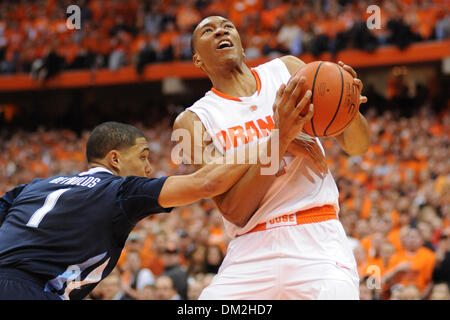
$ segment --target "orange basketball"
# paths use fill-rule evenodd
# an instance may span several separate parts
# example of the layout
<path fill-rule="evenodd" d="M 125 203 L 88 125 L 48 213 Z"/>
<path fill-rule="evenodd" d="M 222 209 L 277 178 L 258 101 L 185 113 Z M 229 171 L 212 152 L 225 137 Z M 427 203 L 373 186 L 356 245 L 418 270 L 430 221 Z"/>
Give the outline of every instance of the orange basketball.
<path fill-rule="evenodd" d="M 305 91 L 309 88 L 312 92 L 311 102 L 314 106 L 314 114 L 311 120 L 305 124 L 303 131 L 311 136 L 322 137 L 334 136 L 340 134 L 351 122 L 359 109 L 359 103 L 360 93 L 358 87 L 354 84 L 352 75 L 346 71 L 337 64 L 330 62 L 316 61 L 303 66 L 295 73 L 306 78 Z"/>

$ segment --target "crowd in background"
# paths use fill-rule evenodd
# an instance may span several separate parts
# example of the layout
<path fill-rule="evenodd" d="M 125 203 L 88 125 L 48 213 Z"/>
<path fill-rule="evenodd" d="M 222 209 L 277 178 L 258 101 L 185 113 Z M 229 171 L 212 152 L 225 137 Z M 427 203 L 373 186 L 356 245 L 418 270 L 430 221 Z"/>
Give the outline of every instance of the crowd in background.
<path fill-rule="evenodd" d="M 356 260 L 361 281 L 360 289 L 361 299 L 450 299 L 450 140 L 450 102 L 448 98 L 439 99 L 432 83 L 427 87 L 416 86 L 412 93 L 405 88 L 404 68 L 394 68 L 385 95 L 378 95 L 367 86 L 365 93 L 370 101 L 361 107 L 370 127 L 371 145 L 367 153 L 360 157 L 347 157 L 333 139 L 323 139 L 328 165 L 337 183 L 340 193 L 340 219 L 345 229 Z M 90 294 L 89 299 L 196 299 L 217 272 L 226 252 L 229 238 L 225 233 L 221 215 L 211 200 L 203 200 L 192 205 L 174 209 L 172 213 L 154 215 L 140 222 L 130 235 L 116 269 Z M 20 183 L 28 183 L 32 178 L 75 173 L 86 170 L 85 157 L 83 153 L 89 132 L 85 131 L 77 134 L 69 130 L 52 130 L 43 127 L 31 132 L 0 130 L 0 194 Z M 150 142 L 150 159 L 155 177 L 192 172 L 193 168 L 187 164 L 176 165 L 171 159 L 171 152 L 175 142 L 171 140 L 172 118 L 163 118 L 150 128 L 135 122 Z"/>
<path fill-rule="evenodd" d="M 6 0 L 0 2 L 0 73 L 31 73 L 35 77 L 44 80 L 61 70 L 103 68 L 107 67 L 114 70 L 126 65 L 134 65 L 139 73 L 149 63 L 191 59 L 190 45 L 193 28 L 203 18 L 210 15 L 220 15 L 229 18 L 239 30 L 248 59 L 285 54 L 297 55 L 308 52 L 316 56 L 327 50 L 333 54 L 347 48 L 354 48 L 372 51 L 380 46 L 389 44 L 404 48 L 416 41 L 442 40 L 450 37 L 450 15 L 448 3 L 444 0 L 379 0 L 375 1 L 347 0 L 134 0 Z M 81 29 L 68 30 L 66 23 L 69 16 L 65 9 L 71 4 L 77 4 L 81 9 Z M 366 22 L 373 12 L 367 12 L 367 8 L 374 3 L 380 8 L 380 29 L 369 30 Z"/>

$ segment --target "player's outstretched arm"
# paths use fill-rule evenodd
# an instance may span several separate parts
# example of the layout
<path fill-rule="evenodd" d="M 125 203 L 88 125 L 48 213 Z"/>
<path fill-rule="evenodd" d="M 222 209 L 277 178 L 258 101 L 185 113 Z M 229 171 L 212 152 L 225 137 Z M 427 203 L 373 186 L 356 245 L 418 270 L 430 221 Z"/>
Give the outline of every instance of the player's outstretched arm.
<path fill-rule="evenodd" d="M 187 205 L 195 202 L 201 199 L 212 198 L 227 191 L 233 185 L 237 182 L 248 169 L 250 165 L 242 164 L 209 164 L 192 174 L 187 175 L 171 176 L 166 180 L 159 196 L 158 202 L 163 208 Z"/>
<path fill-rule="evenodd" d="M 172 176 L 167 179 L 163 187 L 158 200 L 161 206 L 166 207 L 180 206 L 189 204 L 201 199 L 208 198 L 213 198 L 228 191 L 248 170 L 251 165 L 249 159 L 250 154 L 247 149 L 243 149 L 245 158 L 237 162 L 238 156 L 236 152 L 230 152 L 225 157 L 215 150 L 211 153 L 210 158 L 202 159 L 202 164 L 193 164 L 198 170 L 192 174 L 188 175 Z M 180 115 L 176 121 L 174 126 L 174 130 L 182 128 L 188 130 L 192 139 L 192 146 L 191 150 L 185 150 L 183 157 L 190 163 L 194 163 L 194 150 L 197 149 L 203 156 L 205 148 L 209 145 L 204 144 L 196 146 L 194 144 L 200 140 L 192 138 L 196 135 L 203 136 L 203 130 L 200 132 L 194 132 L 193 121 L 199 121 L 196 115 L 188 111 Z M 258 143 L 257 153 L 261 154 L 267 154 L 267 148 L 270 152 L 271 139 Z M 262 158 L 258 157 L 258 161 Z"/>
<path fill-rule="evenodd" d="M 266 165 L 260 163 L 248 166 L 241 170 L 245 172 L 242 177 L 229 190 L 213 199 L 226 219 L 239 226 L 244 226 L 259 206 L 261 200 L 276 177 L 275 174 L 277 170 L 271 174 L 261 174 Z M 274 107 L 275 123 L 275 129 L 279 129 L 278 150 L 271 150 L 271 143 L 272 135 L 268 140 L 266 146 L 267 154 L 271 156 L 273 152 L 277 152 L 279 156 L 270 158 L 281 159 L 285 153 L 289 144 L 303 128 L 304 123 L 312 117 L 313 109 L 309 102 L 311 91 L 304 95 L 300 102 L 298 102 L 302 88 L 298 78 L 294 78 L 287 86 L 282 85 L 278 91 Z M 193 120 L 199 120 L 197 116 L 190 111 L 186 111 L 178 117 L 174 125 L 174 129 L 184 128 L 191 132 L 193 144 L 200 139 L 193 139 L 195 134 L 202 136 L 203 132 L 194 132 Z M 309 111 L 306 116 L 299 115 L 305 107 L 309 107 Z M 207 146 L 193 145 L 192 150 L 199 147 L 202 151 Z M 279 163 L 275 163 L 277 168 Z M 188 157 L 192 160 L 193 156 Z"/>
<path fill-rule="evenodd" d="M 272 141 L 272 137 L 263 141 L 258 141 L 258 143 L 252 146 L 257 153 L 256 161 L 250 162 L 250 156 L 255 154 L 251 153 L 247 147 L 230 151 L 225 157 L 217 153 L 209 159 L 205 159 L 205 163 L 193 174 L 188 175 L 170 176 L 165 182 L 158 200 L 161 206 L 166 207 L 170 207 L 186 205 L 201 199 L 208 198 L 213 198 L 226 192 L 247 172 L 252 165 L 259 165 L 262 167 L 270 167 L 265 172 L 272 175 L 278 172 L 278 162 L 274 171 L 270 171 L 271 164 L 268 160 L 266 155 L 271 154 Z M 288 142 L 286 139 L 287 134 L 283 134 L 285 140 L 281 142 L 281 152 L 284 153 Z M 239 151 L 244 153 L 239 154 Z"/>

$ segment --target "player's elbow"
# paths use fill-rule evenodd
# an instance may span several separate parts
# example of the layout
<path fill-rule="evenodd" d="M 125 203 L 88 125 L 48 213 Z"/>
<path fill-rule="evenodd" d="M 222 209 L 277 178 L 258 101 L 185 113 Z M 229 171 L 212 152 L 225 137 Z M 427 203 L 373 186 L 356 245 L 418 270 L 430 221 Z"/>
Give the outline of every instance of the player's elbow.
<path fill-rule="evenodd" d="M 346 153 L 350 156 L 362 156 L 367 152 L 369 148 L 369 144 L 365 145 L 360 145 L 357 147 L 350 149 L 346 150 Z"/>
<path fill-rule="evenodd" d="M 363 156 L 368 150 L 370 146 L 370 139 L 368 135 L 361 135 L 358 139 L 354 139 L 350 141 L 346 141 L 346 143 L 341 144 L 343 148 L 344 151 L 350 156 Z"/>
<path fill-rule="evenodd" d="M 358 155 L 361 156 L 362 156 L 367 153 L 367 152 L 369 148 L 369 144 L 365 145 L 359 150 Z"/>
<path fill-rule="evenodd" d="M 366 138 L 359 142 L 354 151 L 355 154 L 354 155 L 362 156 L 368 152 L 370 145 L 370 139 L 368 135 Z"/>

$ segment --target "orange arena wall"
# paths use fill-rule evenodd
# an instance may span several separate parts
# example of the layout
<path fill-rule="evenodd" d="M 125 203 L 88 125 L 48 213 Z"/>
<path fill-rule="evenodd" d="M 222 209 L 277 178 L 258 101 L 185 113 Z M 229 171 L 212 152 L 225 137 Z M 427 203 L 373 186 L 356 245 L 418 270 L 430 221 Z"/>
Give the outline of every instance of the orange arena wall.
<path fill-rule="evenodd" d="M 97 86 L 127 84 L 140 82 L 159 81 L 169 77 L 175 77 L 183 79 L 191 79 L 206 78 L 206 74 L 189 62 L 172 62 L 148 65 L 140 77 L 133 66 L 124 67 L 116 71 L 105 69 L 98 70 L 68 71 L 59 74 L 42 84 L 33 81 L 28 74 L 23 74 L 0 76 L 0 92 L 15 91 L 25 91 L 46 89 L 69 88 Z M 331 61 L 342 61 L 356 68 L 383 66 L 437 61 L 450 56 L 450 40 L 440 42 L 426 42 L 414 44 L 402 51 L 394 46 L 381 47 L 372 53 L 351 49 L 342 51 L 333 59 L 330 53 L 325 53 L 318 57 L 307 54 L 299 56 L 306 63 L 318 60 Z M 271 59 L 269 57 L 248 61 L 249 66 L 255 66 Z"/>

